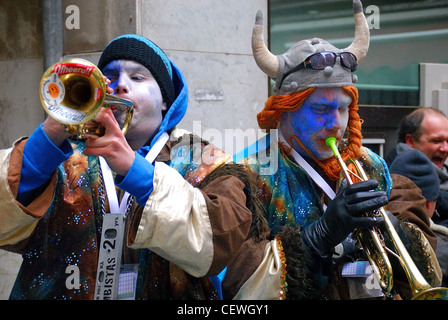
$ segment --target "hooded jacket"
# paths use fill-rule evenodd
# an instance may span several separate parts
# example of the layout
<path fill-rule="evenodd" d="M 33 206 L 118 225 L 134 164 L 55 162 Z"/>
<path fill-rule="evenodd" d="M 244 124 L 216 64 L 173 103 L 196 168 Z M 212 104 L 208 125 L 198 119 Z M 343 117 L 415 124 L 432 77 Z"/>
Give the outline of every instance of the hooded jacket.
<path fill-rule="evenodd" d="M 433 219 L 435 223 L 443 225 L 448 227 L 448 168 L 445 164 L 441 169 L 433 163 L 433 166 L 437 173 L 439 179 L 440 185 L 439 195 L 437 199 L 436 210 Z M 390 152 L 385 159 L 388 165 L 390 166 L 397 156 L 397 155 L 412 148 L 405 143 L 399 142 L 395 148 Z"/>

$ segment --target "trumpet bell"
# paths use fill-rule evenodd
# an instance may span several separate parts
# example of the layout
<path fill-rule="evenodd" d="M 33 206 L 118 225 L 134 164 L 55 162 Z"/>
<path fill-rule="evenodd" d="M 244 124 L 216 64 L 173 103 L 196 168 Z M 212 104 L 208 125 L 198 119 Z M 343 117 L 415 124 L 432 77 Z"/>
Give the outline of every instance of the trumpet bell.
<path fill-rule="evenodd" d="M 132 119 L 133 111 L 133 105 L 131 101 L 124 99 L 115 97 L 106 93 L 106 84 L 102 73 L 95 65 L 88 61 L 83 59 L 76 58 L 63 61 L 55 64 L 46 70 L 42 77 L 40 84 L 40 99 L 43 107 L 47 114 L 60 123 L 64 125 L 66 131 L 75 135 L 81 139 L 86 133 L 100 135 L 104 134 L 104 128 L 100 128 L 98 124 L 92 120 L 102 107 L 116 106 L 120 110 L 126 110 L 126 117 L 125 122 L 122 127 L 123 134 L 125 134 Z"/>
<path fill-rule="evenodd" d="M 40 98 L 44 109 L 50 117 L 63 124 L 70 125 L 76 125 L 84 123 L 91 120 L 101 108 L 106 94 L 106 88 L 101 71 L 88 61 L 81 59 L 71 59 L 57 64 L 55 64 L 46 70 L 41 80 L 40 87 Z"/>

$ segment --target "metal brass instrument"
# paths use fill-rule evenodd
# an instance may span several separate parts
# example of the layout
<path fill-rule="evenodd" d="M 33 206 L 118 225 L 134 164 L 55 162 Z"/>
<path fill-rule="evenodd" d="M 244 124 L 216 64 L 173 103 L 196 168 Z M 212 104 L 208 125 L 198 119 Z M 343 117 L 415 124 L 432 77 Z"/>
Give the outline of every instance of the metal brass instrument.
<path fill-rule="evenodd" d="M 375 228 L 369 228 L 367 235 L 365 230 L 356 230 L 357 236 L 379 281 L 384 293 L 388 294 L 393 286 L 393 273 L 390 261 L 387 254 L 390 253 L 398 259 L 405 273 L 411 288 L 413 300 L 448 300 L 448 288 L 440 287 L 432 287 L 425 279 L 417 267 L 406 249 L 397 232 L 391 222 L 384 208 L 379 209 L 366 214 L 376 217 L 380 217 L 384 219 L 384 229 L 389 235 L 395 251 L 386 247 L 382 238 L 380 231 Z M 349 184 L 353 184 L 350 173 L 362 181 L 368 180 L 369 178 L 358 161 L 353 159 L 348 160 L 355 165 L 356 173 L 350 171 L 340 155 L 336 145 L 336 140 L 333 136 L 326 140 L 326 144 L 330 146 L 346 179 Z"/>
<path fill-rule="evenodd" d="M 93 119 L 98 112 L 102 107 L 113 107 L 127 113 L 122 128 L 123 135 L 126 133 L 133 116 L 133 103 L 128 100 L 116 97 L 106 93 L 106 84 L 103 76 L 101 72 L 95 65 L 84 59 L 75 58 L 66 60 L 55 64 L 46 70 L 40 82 L 40 96 L 41 102 L 47 114 L 54 119 L 64 125 L 65 131 L 74 134 L 79 138 L 83 138 L 85 134 L 92 134 L 100 136 L 104 134 L 104 128 L 97 123 Z"/>

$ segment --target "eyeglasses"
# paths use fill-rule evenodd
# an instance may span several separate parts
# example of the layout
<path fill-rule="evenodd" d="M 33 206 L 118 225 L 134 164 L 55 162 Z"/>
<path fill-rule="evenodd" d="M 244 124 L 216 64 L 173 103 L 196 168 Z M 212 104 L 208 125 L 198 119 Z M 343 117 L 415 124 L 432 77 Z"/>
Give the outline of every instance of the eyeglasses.
<path fill-rule="evenodd" d="M 331 67 L 335 65 L 337 57 L 340 57 L 341 65 L 349 69 L 353 72 L 357 69 L 357 60 L 356 56 L 349 52 L 336 53 L 327 51 L 312 54 L 303 62 L 298 65 L 286 73 L 281 80 L 279 87 L 280 87 L 285 78 L 292 73 L 302 69 L 324 70 L 327 66 Z"/>

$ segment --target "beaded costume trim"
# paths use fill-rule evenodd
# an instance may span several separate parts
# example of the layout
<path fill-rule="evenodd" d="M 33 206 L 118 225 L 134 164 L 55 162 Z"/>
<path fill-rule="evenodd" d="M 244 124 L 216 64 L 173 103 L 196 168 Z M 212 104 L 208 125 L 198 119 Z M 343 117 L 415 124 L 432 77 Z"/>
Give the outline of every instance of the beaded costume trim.
<path fill-rule="evenodd" d="M 286 279 L 286 273 L 287 275 L 286 266 L 287 266 L 286 261 L 285 255 L 283 249 L 282 242 L 280 238 L 281 237 L 276 236 L 275 239 L 277 244 L 277 248 L 279 253 L 281 264 L 281 284 L 280 295 L 279 300 L 285 300 L 286 298 L 286 294 L 288 290 L 287 286 L 288 286 Z"/>

